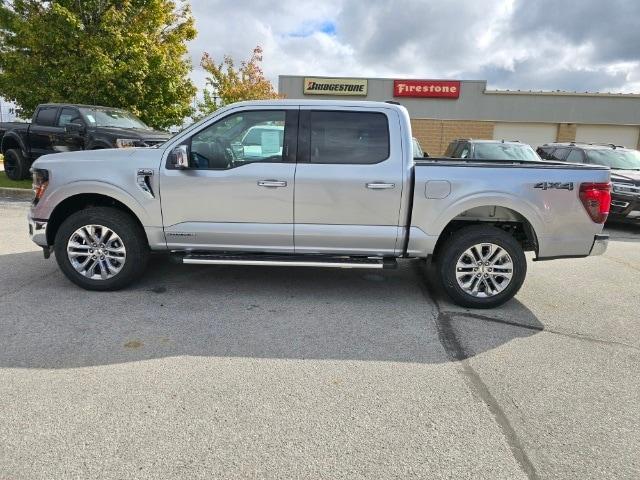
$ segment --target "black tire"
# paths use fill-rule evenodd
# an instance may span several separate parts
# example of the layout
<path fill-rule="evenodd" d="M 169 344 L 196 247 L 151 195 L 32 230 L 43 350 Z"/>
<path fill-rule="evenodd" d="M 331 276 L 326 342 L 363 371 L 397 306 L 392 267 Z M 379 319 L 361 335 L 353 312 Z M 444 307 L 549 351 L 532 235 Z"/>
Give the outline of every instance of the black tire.
<path fill-rule="evenodd" d="M 148 262 L 149 254 L 149 248 L 144 231 L 131 215 L 115 208 L 105 207 L 90 207 L 70 215 L 61 225 L 56 234 L 54 248 L 56 260 L 63 273 L 75 284 L 87 290 L 110 291 L 121 289 L 129 285 L 142 275 Z M 76 271 L 67 254 L 67 244 L 76 231 L 86 225 L 100 225 L 110 229 L 119 236 L 126 250 L 126 258 L 120 271 L 110 278 L 104 279 L 93 279 Z"/>
<path fill-rule="evenodd" d="M 4 166 L 5 172 L 8 178 L 15 181 L 25 179 L 29 177 L 29 172 L 30 164 L 27 159 L 25 159 L 20 150 L 14 149 L 8 149 L 4 154 Z"/>
<path fill-rule="evenodd" d="M 436 260 L 438 264 L 438 275 L 444 290 L 455 303 L 461 306 L 471 308 L 491 308 L 499 306 L 511 299 L 520 289 L 526 276 L 527 266 L 526 258 L 522 247 L 510 234 L 496 227 L 490 226 L 474 225 L 457 230 L 441 249 Z M 474 246 L 483 243 L 488 243 L 496 245 L 506 251 L 511 258 L 512 268 L 512 276 L 509 283 L 500 291 L 490 296 L 475 296 L 467 292 L 459 285 L 456 274 L 458 261 L 467 250 Z M 481 284 L 479 295 L 485 294 L 482 290 L 487 290 L 487 285 Z M 467 277 L 463 277 L 462 280 L 469 279 L 477 273 L 473 272 Z M 494 286 L 499 285 L 496 281 L 487 282 Z M 498 281 L 505 281 L 504 277 L 498 277 Z"/>

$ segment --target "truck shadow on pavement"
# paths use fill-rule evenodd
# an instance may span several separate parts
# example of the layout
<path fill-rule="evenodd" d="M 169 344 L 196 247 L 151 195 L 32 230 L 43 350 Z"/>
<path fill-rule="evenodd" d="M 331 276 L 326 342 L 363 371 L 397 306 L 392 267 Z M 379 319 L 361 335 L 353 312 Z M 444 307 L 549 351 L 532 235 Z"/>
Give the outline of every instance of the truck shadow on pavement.
<path fill-rule="evenodd" d="M 608 221 L 603 233 L 609 233 L 611 241 L 634 242 L 640 242 L 640 221 L 634 222 L 624 222 Z"/>
<path fill-rule="evenodd" d="M 0 274 L 4 288 L 0 298 L 0 368 L 74 368 L 115 364 L 176 356 L 238 357 L 260 359 L 440 363 L 465 359 L 543 330 L 542 323 L 520 302 L 514 299 L 503 308 L 487 311 L 470 311 L 453 306 L 429 286 L 427 269 L 417 262 L 403 262 L 399 269 L 373 273 L 367 271 L 273 267 L 190 266 L 174 265 L 162 256 L 154 257 L 144 279 L 128 289 L 118 292 L 87 292 L 71 284 L 58 269 L 54 259 L 44 261 L 39 251 L 0 256 Z M 460 340 L 472 332 L 472 341 Z"/>

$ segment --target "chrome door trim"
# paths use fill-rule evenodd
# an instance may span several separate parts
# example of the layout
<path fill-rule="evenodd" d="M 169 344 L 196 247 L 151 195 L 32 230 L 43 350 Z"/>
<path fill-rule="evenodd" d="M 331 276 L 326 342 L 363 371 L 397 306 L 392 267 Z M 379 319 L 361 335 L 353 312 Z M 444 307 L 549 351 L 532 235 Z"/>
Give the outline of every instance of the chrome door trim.
<path fill-rule="evenodd" d="M 257 185 L 263 187 L 270 188 L 287 187 L 287 183 L 286 181 L 278 180 L 259 180 L 258 182 L 257 180 Z"/>

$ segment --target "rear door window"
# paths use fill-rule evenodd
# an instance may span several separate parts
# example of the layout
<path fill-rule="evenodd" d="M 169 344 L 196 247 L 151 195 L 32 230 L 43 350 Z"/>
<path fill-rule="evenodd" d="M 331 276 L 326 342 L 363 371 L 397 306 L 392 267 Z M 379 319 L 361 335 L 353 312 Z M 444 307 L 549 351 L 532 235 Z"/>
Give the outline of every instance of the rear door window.
<path fill-rule="evenodd" d="M 569 153 L 566 158 L 566 161 L 572 163 L 585 163 L 585 158 L 584 153 L 580 150 L 576 149 L 572 149 Z"/>
<path fill-rule="evenodd" d="M 58 109 L 58 107 L 54 106 L 44 106 L 39 108 L 35 121 L 36 125 L 49 126 L 54 126 Z"/>
<path fill-rule="evenodd" d="M 554 149 L 549 147 L 539 147 L 537 150 L 538 155 L 543 159 L 548 160 L 552 159 L 551 158 L 551 153 L 552 153 Z"/>
<path fill-rule="evenodd" d="M 386 114 L 375 112 L 325 111 L 310 111 L 310 162 L 326 164 L 373 164 L 381 162 L 390 157 L 390 140 L 388 122 Z"/>
<path fill-rule="evenodd" d="M 556 148 L 550 156 L 549 159 L 552 160 L 560 161 L 564 161 L 567 154 L 569 150 L 568 148 Z"/>

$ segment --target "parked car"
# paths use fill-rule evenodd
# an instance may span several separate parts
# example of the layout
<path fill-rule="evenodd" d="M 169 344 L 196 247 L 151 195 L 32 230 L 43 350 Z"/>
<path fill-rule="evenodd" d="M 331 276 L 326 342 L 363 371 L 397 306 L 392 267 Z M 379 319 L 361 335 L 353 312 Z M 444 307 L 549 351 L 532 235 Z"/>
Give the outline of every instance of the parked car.
<path fill-rule="evenodd" d="M 451 142 L 447 148 L 444 155 L 446 157 L 466 159 L 491 160 L 540 160 L 540 158 L 531 146 L 517 141 L 492 140 L 470 139 L 456 139 Z"/>
<path fill-rule="evenodd" d="M 616 220 L 640 220 L 640 151 L 611 144 L 595 144 L 571 142 L 546 144 L 538 148 L 538 153 L 542 158 L 557 161 L 564 161 L 573 163 L 608 166 L 611 170 L 612 192 L 611 210 L 609 218 Z"/>
<path fill-rule="evenodd" d="M 460 306 L 490 308 L 511 299 L 523 283 L 527 268 L 524 251 L 533 251 L 539 260 L 597 255 L 605 250 L 609 236 L 601 234 L 610 200 L 609 169 L 601 166 L 527 160 L 492 162 L 438 158 L 414 159 L 408 110 L 399 105 L 378 102 L 270 100 L 235 103 L 192 125 L 158 148 L 138 148 L 125 151 L 84 151 L 42 156 L 33 165 L 35 198 L 28 217 L 31 239 L 43 248 L 46 258 L 52 250 L 61 269 L 71 281 L 88 290 L 114 290 L 127 286 L 143 273 L 151 252 L 169 252 L 184 264 L 271 265 L 379 269 L 395 267 L 397 258 L 434 258 L 444 289 Z M 261 156 L 234 147 L 252 128 L 284 124 L 283 146 L 276 149 L 272 135 L 260 135 Z"/>
<path fill-rule="evenodd" d="M 90 150 L 110 148 L 120 148 L 138 146 L 153 146 L 164 142 L 170 138 L 169 134 L 150 128 L 131 113 L 121 109 L 97 106 L 69 104 L 42 104 L 37 107 L 31 123 L 0 123 L 0 151 L 4 156 L 4 168 L 7 176 L 14 181 L 29 177 L 29 170 L 33 161 L 39 157 L 46 154 L 79 150 Z"/>

